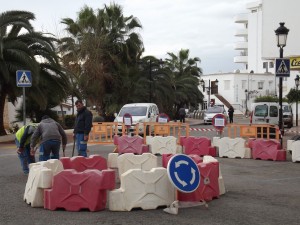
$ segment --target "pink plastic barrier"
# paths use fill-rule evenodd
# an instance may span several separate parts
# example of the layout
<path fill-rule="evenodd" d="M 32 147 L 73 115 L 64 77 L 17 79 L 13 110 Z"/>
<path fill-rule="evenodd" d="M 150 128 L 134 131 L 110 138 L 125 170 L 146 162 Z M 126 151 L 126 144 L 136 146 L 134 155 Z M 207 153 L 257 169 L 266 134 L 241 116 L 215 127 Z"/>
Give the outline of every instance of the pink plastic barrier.
<path fill-rule="evenodd" d="M 252 151 L 252 155 L 253 159 L 271 160 L 276 161 L 286 161 L 286 150 L 282 149 L 281 148 L 280 142 L 276 140 L 269 140 L 261 139 L 257 139 L 251 143 Z"/>
<path fill-rule="evenodd" d="M 114 136 L 114 144 L 118 146 L 118 152 L 119 154 L 128 153 L 140 154 L 144 153 L 149 152 L 149 150 L 148 146 L 143 144 L 144 142 L 143 138 L 139 136 L 127 136 L 123 135 L 125 136 Z"/>
<path fill-rule="evenodd" d="M 201 174 L 201 178 L 199 187 L 193 192 L 191 193 L 185 193 L 178 191 L 178 200 L 181 201 L 210 201 L 214 198 L 219 198 L 219 184 L 218 180 L 219 176 L 219 163 L 217 162 L 212 162 L 208 163 L 199 163 L 197 164 Z"/>
<path fill-rule="evenodd" d="M 162 166 L 165 168 L 167 168 L 168 163 L 170 159 L 174 154 L 162 154 Z M 203 162 L 202 156 L 201 158 L 199 155 L 189 155 L 189 157 L 193 159 L 196 164 L 201 163 L 199 162 Z"/>
<path fill-rule="evenodd" d="M 64 169 L 74 169 L 78 172 L 82 172 L 88 169 L 92 169 L 103 170 L 108 168 L 107 165 L 107 160 L 101 156 L 99 155 L 92 155 L 87 158 L 82 156 L 78 156 L 70 158 L 68 157 L 64 157 L 60 158 L 61 163 L 62 162 Z"/>
<path fill-rule="evenodd" d="M 45 189 L 44 194 L 44 208 L 51 210 L 55 210 L 58 208 L 63 208 L 68 211 L 78 211 L 81 209 L 88 209 L 91 211 L 97 211 L 104 210 L 106 205 L 107 197 L 107 189 L 111 190 L 115 188 L 115 172 L 112 170 L 105 170 L 101 171 L 97 170 L 87 170 L 83 172 L 77 172 L 74 170 L 65 170 L 54 176 L 52 189 Z"/>
<path fill-rule="evenodd" d="M 200 156 L 209 155 L 215 157 L 216 155 L 216 148 L 212 146 L 211 145 L 211 141 L 209 138 L 205 137 L 195 137 L 191 136 L 189 137 L 181 137 L 180 142 L 181 140 L 181 144 L 184 148 L 184 153 L 188 155 L 193 154 L 199 155 Z"/>

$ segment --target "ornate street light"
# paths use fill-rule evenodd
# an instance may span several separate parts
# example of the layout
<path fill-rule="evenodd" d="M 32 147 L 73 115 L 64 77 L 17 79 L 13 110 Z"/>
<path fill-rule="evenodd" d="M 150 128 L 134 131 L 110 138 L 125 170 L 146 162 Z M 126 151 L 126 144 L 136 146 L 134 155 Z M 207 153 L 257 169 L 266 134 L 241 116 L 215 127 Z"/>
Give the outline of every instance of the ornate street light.
<path fill-rule="evenodd" d="M 277 47 L 279 47 L 280 51 L 280 57 L 282 60 L 283 56 L 283 47 L 287 46 L 286 45 L 287 37 L 289 30 L 283 25 L 286 23 L 282 22 L 281 22 L 279 27 L 275 30 L 275 33 L 277 37 Z M 283 123 L 283 119 L 282 102 L 282 88 L 283 78 L 281 75 L 279 78 L 279 128 L 281 132 L 281 135 L 284 135 Z M 282 136 L 281 138 L 281 143 L 282 141 Z"/>
<path fill-rule="evenodd" d="M 298 126 L 298 94 L 299 80 L 299 75 L 296 75 L 295 81 L 296 91 L 297 89 L 297 94 L 296 97 L 297 95 L 296 102 L 296 126 Z"/>
<path fill-rule="evenodd" d="M 203 87 L 203 91 L 204 93 L 206 88 L 207 90 L 208 97 L 207 108 L 211 107 L 210 106 L 210 102 L 211 88 L 211 82 L 209 78 L 209 80 L 208 87 L 205 86 L 205 82 L 202 78 L 200 81 L 200 85 Z M 215 81 L 216 82 L 214 82 L 216 86 L 218 86 L 218 82 L 219 82 L 217 78 Z"/>

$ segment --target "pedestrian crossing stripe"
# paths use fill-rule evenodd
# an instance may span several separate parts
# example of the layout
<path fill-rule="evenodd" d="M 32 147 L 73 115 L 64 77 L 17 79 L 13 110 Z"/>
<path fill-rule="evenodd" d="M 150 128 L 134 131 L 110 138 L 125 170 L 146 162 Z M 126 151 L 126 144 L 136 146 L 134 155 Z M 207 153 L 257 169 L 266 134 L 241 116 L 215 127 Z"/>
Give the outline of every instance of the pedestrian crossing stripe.
<path fill-rule="evenodd" d="M 285 74 L 289 72 L 289 71 L 284 61 L 282 60 L 278 68 L 277 73 L 278 74 Z"/>

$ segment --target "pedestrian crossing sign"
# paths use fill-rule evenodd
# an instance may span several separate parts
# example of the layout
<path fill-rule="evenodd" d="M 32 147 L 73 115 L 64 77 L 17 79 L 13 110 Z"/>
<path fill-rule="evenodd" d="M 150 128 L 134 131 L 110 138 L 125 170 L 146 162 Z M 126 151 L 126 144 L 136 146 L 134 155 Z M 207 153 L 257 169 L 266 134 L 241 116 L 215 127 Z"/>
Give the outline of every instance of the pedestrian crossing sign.
<path fill-rule="evenodd" d="M 276 72 L 275 70 L 276 77 L 290 77 L 290 59 L 286 59 L 281 58 L 277 59 L 276 60 L 276 67 L 275 65 Z"/>
<path fill-rule="evenodd" d="M 30 87 L 32 86 L 32 82 L 31 71 L 25 70 L 19 70 L 17 71 L 16 72 L 16 82 L 18 87 Z"/>

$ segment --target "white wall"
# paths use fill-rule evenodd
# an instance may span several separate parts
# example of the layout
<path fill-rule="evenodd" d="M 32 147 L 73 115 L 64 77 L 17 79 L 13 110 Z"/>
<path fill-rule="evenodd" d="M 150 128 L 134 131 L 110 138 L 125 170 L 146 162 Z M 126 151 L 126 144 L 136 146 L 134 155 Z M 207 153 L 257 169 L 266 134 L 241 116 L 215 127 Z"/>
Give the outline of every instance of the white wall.
<path fill-rule="evenodd" d="M 288 34 L 287 44 L 284 48 L 284 56 L 296 56 L 300 55 L 300 47 L 299 43 L 300 37 L 300 32 L 299 25 L 300 15 L 299 11 L 300 7 L 300 1 L 296 0 L 263 0 L 263 6 L 262 29 L 262 58 L 270 58 L 279 57 L 279 49 L 277 46 L 275 31 L 279 26 L 279 22 L 285 22 L 285 26 L 290 30 Z"/>

